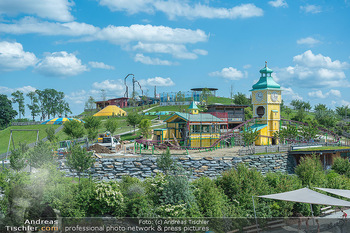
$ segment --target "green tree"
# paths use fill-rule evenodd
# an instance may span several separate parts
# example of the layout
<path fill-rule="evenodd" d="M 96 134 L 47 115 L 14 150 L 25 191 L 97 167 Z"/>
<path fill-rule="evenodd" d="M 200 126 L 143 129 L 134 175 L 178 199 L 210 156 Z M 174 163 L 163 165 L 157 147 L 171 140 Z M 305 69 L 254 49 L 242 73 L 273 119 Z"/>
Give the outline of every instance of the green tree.
<path fill-rule="evenodd" d="M 75 139 L 83 137 L 85 133 L 83 123 L 79 122 L 81 121 L 72 120 L 70 121 L 66 121 L 63 126 L 63 132 L 68 135 L 70 139 Z"/>
<path fill-rule="evenodd" d="M 350 163 L 348 158 L 335 158 L 334 163 L 333 161 L 332 169 L 336 172 L 341 175 L 345 175 L 350 178 Z"/>
<path fill-rule="evenodd" d="M 258 138 L 259 136 L 259 131 L 251 129 L 252 128 L 246 128 L 248 129 L 243 128 L 242 134 L 243 140 L 246 146 L 250 147 Z"/>
<path fill-rule="evenodd" d="M 117 119 L 113 118 L 109 118 L 109 120 L 108 118 L 104 125 L 107 131 L 108 131 L 113 135 L 116 131 L 118 127 L 118 123 Z"/>
<path fill-rule="evenodd" d="M 303 101 L 299 100 L 292 100 L 290 104 L 292 105 L 290 106 L 293 106 L 295 110 L 298 110 L 303 109 Z"/>
<path fill-rule="evenodd" d="M 47 139 L 52 143 L 53 143 L 57 142 L 58 138 L 55 134 L 55 129 L 53 127 L 49 127 L 45 129 L 45 131 L 47 135 Z"/>
<path fill-rule="evenodd" d="M 199 179 L 195 180 L 193 184 L 196 187 L 194 193 L 196 200 L 200 210 L 204 217 L 226 217 L 230 216 L 230 209 L 228 199 L 221 188 L 217 186 L 213 180 L 207 177 L 202 177 Z"/>
<path fill-rule="evenodd" d="M 0 94 L 0 107 L 1 105 L 0 112 L 0 128 L 4 128 L 8 126 L 8 125 L 11 121 L 17 114 L 18 113 L 14 110 L 13 110 L 11 101 L 8 99 L 6 95 Z"/>
<path fill-rule="evenodd" d="M 136 131 L 136 127 L 139 123 L 140 125 L 141 119 L 142 121 L 143 116 L 138 114 L 139 113 L 132 113 L 128 115 L 126 121 L 127 119 L 127 123 L 130 125 L 134 127 L 134 135 Z"/>
<path fill-rule="evenodd" d="M 327 110 L 327 106 L 324 104 L 318 104 L 314 106 L 314 110 L 317 111 L 323 111 Z"/>
<path fill-rule="evenodd" d="M 27 104 L 27 105 L 31 112 L 32 118 L 33 116 L 33 121 L 35 121 L 35 116 L 37 116 L 40 112 L 40 108 L 38 104 L 39 100 L 38 101 L 37 93 L 33 91 L 28 93 L 27 94 L 28 98 L 29 97 L 31 104 Z"/>
<path fill-rule="evenodd" d="M 245 120 L 248 120 L 252 118 L 253 116 L 252 107 L 250 106 L 246 108 L 245 107 L 244 112 Z"/>
<path fill-rule="evenodd" d="M 24 117 L 25 112 L 25 108 L 23 92 L 22 92 L 18 90 L 14 92 L 11 95 L 13 96 L 12 101 L 14 103 L 18 103 L 18 107 L 19 119 L 21 119 L 21 115 L 23 115 Z"/>
<path fill-rule="evenodd" d="M 316 121 L 309 121 L 308 120 L 307 125 L 302 125 L 301 128 L 301 136 L 307 141 L 309 141 L 316 138 L 317 133 L 319 132 L 318 127 L 318 125 Z"/>
<path fill-rule="evenodd" d="M 149 119 L 142 119 L 139 124 L 138 127 L 140 130 L 143 136 L 147 139 L 149 137 L 151 133 L 151 129 L 152 123 Z"/>
<path fill-rule="evenodd" d="M 93 111 L 93 110 L 95 107 L 95 99 L 91 96 L 90 95 L 88 99 L 85 103 L 85 109 L 88 109 L 90 111 L 90 115 L 92 115 Z"/>
<path fill-rule="evenodd" d="M 299 164 L 295 169 L 295 172 L 301 180 L 303 185 L 307 185 L 311 187 L 314 185 L 324 185 L 325 180 L 325 174 L 319 157 L 315 154 L 311 155 L 313 156 L 302 157 Z"/>
<path fill-rule="evenodd" d="M 346 118 L 349 113 L 350 115 L 349 107 L 344 105 L 340 107 L 336 107 L 336 111 L 337 115 L 339 115 L 342 119 Z"/>
<path fill-rule="evenodd" d="M 80 185 L 80 180 L 81 174 L 87 170 L 92 166 L 94 162 L 94 158 L 92 156 L 92 152 L 87 152 L 85 148 L 82 148 L 78 145 L 74 145 L 67 157 L 67 164 L 69 167 L 77 172 L 79 179 L 79 183 Z"/>
<path fill-rule="evenodd" d="M 292 117 L 292 121 L 293 120 L 301 122 L 305 122 L 306 120 L 307 113 L 305 112 L 304 108 L 300 108 L 299 110 L 298 108 L 296 115 Z"/>
<path fill-rule="evenodd" d="M 157 161 L 157 166 L 167 175 L 168 175 L 174 163 L 174 161 L 171 156 L 171 154 L 169 148 L 167 148 L 166 152 L 164 152 L 158 157 L 156 163 Z"/>
<path fill-rule="evenodd" d="M 38 168 L 44 165 L 48 164 L 53 163 L 54 160 L 53 155 L 53 151 L 49 144 L 42 141 L 39 141 L 29 153 L 29 158 L 30 166 L 36 168 Z"/>
<path fill-rule="evenodd" d="M 98 130 L 101 124 L 101 120 L 97 117 L 91 116 L 89 116 L 84 118 L 84 126 L 86 130 L 88 135 L 88 139 L 91 141 L 92 141 L 97 138 L 98 134 Z"/>
<path fill-rule="evenodd" d="M 329 109 L 325 109 L 327 110 L 317 110 L 315 113 L 315 118 L 320 125 L 322 125 L 327 128 L 334 127 L 337 121 L 336 116 L 333 110 Z"/>
<path fill-rule="evenodd" d="M 26 165 L 26 161 L 29 148 L 25 143 L 22 143 L 20 142 L 17 149 L 11 150 L 10 161 L 10 167 L 14 170 L 18 171 L 17 172 L 23 169 Z"/>
<path fill-rule="evenodd" d="M 238 92 L 238 93 L 234 95 L 233 100 L 234 103 L 238 105 L 246 105 L 250 106 L 251 104 L 251 100 L 248 98 L 247 98 L 245 94 Z"/>

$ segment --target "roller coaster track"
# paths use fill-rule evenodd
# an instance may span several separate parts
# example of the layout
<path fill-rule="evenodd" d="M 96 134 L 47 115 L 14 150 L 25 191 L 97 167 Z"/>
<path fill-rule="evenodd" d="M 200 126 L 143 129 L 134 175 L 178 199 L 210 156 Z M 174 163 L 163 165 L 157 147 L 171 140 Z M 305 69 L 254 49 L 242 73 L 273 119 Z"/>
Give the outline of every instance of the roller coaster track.
<path fill-rule="evenodd" d="M 223 135 L 218 139 L 209 147 L 206 148 L 211 148 L 217 146 L 220 142 L 229 138 L 235 137 L 234 136 L 234 132 L 235 130 L 240 128 L 251 122 L 256 119 L 258 119 L 258 117 L 253 117 L 255 118 L 252 118 L 242 123 L 231 129 Z"/>
<path fill-rule="evenodd" d="M 338 135 L 334 132 L 330 130 L 323 128 L 319 126 L 318 125 L 318 130 L 328 134 L 332 135 L 336 141 L 334 142 L 338 143 L 340 140 L 340 136 Z M 281 121 L 289 122 L 290 123 L 294 123 L 296 124 L 308 126 L 308 124 L 303 122 L 295 121 L 293 120 L 281 119 Z"/>

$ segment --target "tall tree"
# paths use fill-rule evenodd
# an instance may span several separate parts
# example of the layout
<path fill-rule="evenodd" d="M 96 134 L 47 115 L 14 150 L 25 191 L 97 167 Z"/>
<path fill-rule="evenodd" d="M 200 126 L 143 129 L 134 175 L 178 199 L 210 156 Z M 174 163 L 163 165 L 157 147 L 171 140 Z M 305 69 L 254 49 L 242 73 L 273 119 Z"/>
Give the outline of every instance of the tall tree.
<path fill-rule="evenodd" d="M 251 104 L 251 100 L 248 98 L 247 98 L 245 94 L 239 92 L 233 96 L 233 102 L 238 105 L 249 105 Z"/>
<path fill-rule="evenodd" d="M 314 106 L 314 110 L 317 111 L 323 111 L 327 110 L 327 106 L 324 104 L 318 104 Z"/>
<path fill-rule="evenodd" d="M 0 94 L 0 128 L 4 128 L 8 126 L 8 125 L 11 121 L 17 114 L 17 112 L 12 108 L 12 104 L 10 100 L 8 99 L 6 95 Z"/>
<path fill-rule="evenodd" d="M 68 135 L 70 139 L 75 139 L 83 137 L 85 133 L 83 123 L 80 122 L 76 120 L 71 120 L 73 121 L 68 121 L 64 123 L 63 132 Z"/>
<path fill-rule="evenodd" d="M 85 103 L 85 109 L 91 110 L 90 111 L 90 115 L 92 115 L 92 112 L 95 107 L 95 101 L 93 97 L 91 96 L 90 95 L 88 99 Z"/>
<path fill-rule="evenodd" d="M 346 118 L 349 113 L 350 115 L 349 107 L 345 105 L 344 105 L 340 107 L 336 107 L 336 112 L 340 117 L 344 119 L 345 118 Z"/>
<path fill-rule="evenodd" d="M 38 102 L 39 110 L 41 114 L 41 120 L 43 120 L 43 122 L 46 118 L 45 112 L 44 101 L 44 92 L 40 90 L 39 91 L 38 89 L 34 91 L 37 93 L 38 98 Z"/>
<path fill-rule="evenodd" d="M 19 119 L 21 119 L 21 115 L 23 115 L 24 117 L 25 111 L 24 97 L 23 92 L 22 92 L 18 90 L 14 92 L 11 95 L 13 96 L 12 101 L 14 103 L 18 103 L 18 107 L 19 111 L 18 110 L 19 115 Z"/>
<path fill-rule="evenodd" d="M 127 117 L 127 123 L 132 126 L 134 127 L 134 135 L 136 131 L 136 126 L 140 123 L 142 119 L 142 115 L 140 115 L 136 113 L 131 113 L 133 114 L 129 114 Z"/>
<path fill-rule="evenodd" d="M 92 152 L 87 152 L 85 148 L 81 148 L 78 144 L 71 149 L 71 150 L 67 157 L 67 164 L 69 167 L 77 172 L 79 179 L 79 183 L 80 185 L 80 181 L 81 173 L 82 173 L 87 170 L 92 166 L 94 162 L 94 158 L 92 156 Z"/>
<path fill-rule="evenodd" d="M 104 125 L 107 131 L 108 131 L 112 134 L 110 135 L 113 135 L 115 131 L 116 131 L 118 127 L 118 123 L 117 119 L 113 118 L 109 118 L 109 120 L 108 118 Z"/>
<path fill-rule="evenodd" d="M 148 119 L 142 119 L 139 124 L 139 128 L 144 137 L 147 139 L 151 133 L 151 128 L 152 124 L 150 120 Z"/>
<path fill-rule="evenodd" d="M 87 131 L 88 135 L 88 139 L 92 141 L 96 138 L 97 138 L 98 134 L 98 129 L 101 124 L 101 120 L 98 118 L 93 116 L 89 116 L 85 118 L 84 117 L 85 124 L 84 122 L 84 126 Z"/>
<path fill-rule="evenodd" d="M 33 116 L 33 121 L 35 121 L 35 116 L 37 116 L 40 112 L 40 108 L 38 104 L 39 100 L 38 101 L 37 93 L 33 91 L 28 93 L 27 94 L 27 95 L 29 98 L 31 102 L 31 104 L 27 104 L 27 105 L 31 112 L 32 118 Z"/>

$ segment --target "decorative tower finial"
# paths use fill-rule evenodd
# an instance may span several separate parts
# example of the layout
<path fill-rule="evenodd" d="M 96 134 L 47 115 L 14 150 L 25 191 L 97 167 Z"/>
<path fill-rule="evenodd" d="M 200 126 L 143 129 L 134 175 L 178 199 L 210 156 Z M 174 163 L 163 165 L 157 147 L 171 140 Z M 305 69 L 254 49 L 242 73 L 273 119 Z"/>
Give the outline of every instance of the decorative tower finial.
<path fill-rule="evenodd" d="M 265 61 L 265 67 L 267 67 L 267 61 Z"/>

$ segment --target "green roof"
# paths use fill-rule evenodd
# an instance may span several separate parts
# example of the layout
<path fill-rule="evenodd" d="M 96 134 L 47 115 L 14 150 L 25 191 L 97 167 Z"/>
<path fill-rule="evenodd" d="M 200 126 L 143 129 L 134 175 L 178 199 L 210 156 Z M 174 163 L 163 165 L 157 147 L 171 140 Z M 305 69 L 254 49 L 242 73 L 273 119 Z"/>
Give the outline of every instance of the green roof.
<path fill-rule="evenodd" d="M 265 65 L 265 67 L 264 68 L 260 70 L 261 76 L 258 82 L 252 86 L 254 88 L 250 91 L 256 90 L 265 89 L 280 89 L 280 85 L 276 83 L 272 77 L 271 78 L 271 73 L 273 73 L 274 72 Z M 268 74 L 270 75 L 267 75 Z"/>
<path fill-rule="evenodd" d="M 176 115 L 182 118 L 187 121 L 194 122 L 224 122 L 224 121 L 217 117 L 210 114 L 191 114 L 187 113 L 175 112 L 175 114 L 165 120 L 165 121 L 169 119 L 175 115 Z"/>
<path fill-rule="evenodd" d="M 199 110 L 199 109 L 195 103 L 193 100 L 188 109 L 191 110 L 191 109 L 195 109 Z"/>
<path fill-rule="evenodd" d="M 253 130 L 254 131 L 258 131 L 268 126 L 266 125 L 268 124 L 255 124 L 249 127 L 249 128 Z"/>

